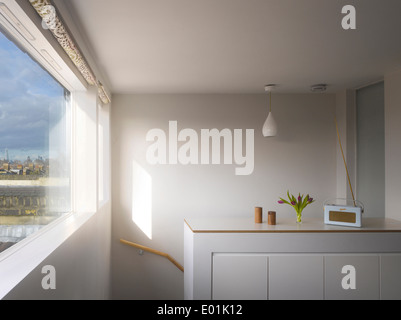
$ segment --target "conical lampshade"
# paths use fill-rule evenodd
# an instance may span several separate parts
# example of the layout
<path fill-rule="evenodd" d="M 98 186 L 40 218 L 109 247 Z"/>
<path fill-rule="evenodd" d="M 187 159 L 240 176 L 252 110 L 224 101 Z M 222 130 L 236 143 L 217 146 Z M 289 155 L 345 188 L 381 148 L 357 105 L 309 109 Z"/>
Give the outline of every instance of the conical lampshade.
<path fill-rule="evenodd" d="M 277 135 L 277 125 L 272 114 L 272 112 L 269 112 L 268 118 L 264 124 L 263 129 L 263 136 L 266 137 L 273 137 Z"/>
<path fill-rule="evenodd" d="M 277 86 L 273 84 L 271 84 L 265 86 L 265 91 L 270 93 L 269 94 L 269 113 L 265 123 L 264 124 L 262 131 L 264 137 L 275 137 L 277 134 L 277 125 L 272 114 L 272 102 L 271 104 L 272 96 L 272 90 Z"/>

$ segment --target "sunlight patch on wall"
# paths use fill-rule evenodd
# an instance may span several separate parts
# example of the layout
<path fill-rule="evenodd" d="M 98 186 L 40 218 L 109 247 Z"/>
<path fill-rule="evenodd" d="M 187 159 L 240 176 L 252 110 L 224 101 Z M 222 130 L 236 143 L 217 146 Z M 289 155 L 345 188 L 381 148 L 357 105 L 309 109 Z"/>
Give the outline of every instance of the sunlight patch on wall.
<path fill-rule="evenodd" d="M 133 161 L 133 172 L 132 203 L 132 219 L 135 224 L 140 228 L 149 239 L 152 239 L 152 179 L 150 175 L 135 161 Z"/>

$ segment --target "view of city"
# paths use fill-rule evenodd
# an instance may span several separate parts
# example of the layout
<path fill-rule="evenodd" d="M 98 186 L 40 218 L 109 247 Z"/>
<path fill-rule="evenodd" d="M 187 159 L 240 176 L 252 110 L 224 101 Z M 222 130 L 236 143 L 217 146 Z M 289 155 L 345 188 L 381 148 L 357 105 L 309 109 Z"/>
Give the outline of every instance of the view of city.
<path fill-rule="evenodd" d="M 68 179 L 57 179 L 50 177 L 50 163 L 58 163 L 40 156 L 35 159 L 27 156 L 25 161 L 8 159 L 7 155 L 4 159 L 0 159 L 0 253 L 39 230 L 65 213 L 69 211 L 70 205 L 70 196 L 69 183 Z"/>
<path fill-rule="evenodd" d="M 21 241 L 70 210 L 70 175 L 68 133 L 68 120 L 67 111 L 69 93 L 45 70 L 26 53 L 16 46 L 11 36 L 0 29 L 0 252 Z"/>
<path fill-rule="evenodd" d="M 6 156 L 3 160 L 0 160 L 0 175 L 0 179 L 12 179 L 8 176 L 16 175 L 23 176 L 44 176 L 48 175 L 49 171 L 49 159 L 45 159 L 41 156 L 39 156 L 35 159 L 32 159 L 29 155 L 24 162 L 17 160 L 9 160 L 8 150 L 7 148 L 5 152 Z"/>

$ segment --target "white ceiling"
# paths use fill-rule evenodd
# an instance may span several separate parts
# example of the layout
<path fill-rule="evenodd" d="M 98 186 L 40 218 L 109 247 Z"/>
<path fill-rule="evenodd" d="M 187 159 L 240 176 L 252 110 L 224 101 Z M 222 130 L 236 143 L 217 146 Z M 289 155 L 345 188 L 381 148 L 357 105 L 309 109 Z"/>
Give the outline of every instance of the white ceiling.
<path fill-rule="evenodd" d="M 401 69 L 401 0 L 112 0 L 68 0 L 71 12 L 85 35 L 99 65 L 107 77 L 114 93 L 264 93 L 264 84 L 277 83 L 281 92 L 308 92 L 311 85 L 319 83 L 328 83 L 330 92 L 362 86 L 382 79 L 384 74 Z M 357 29 L 345 31 L 341 26 L 342 17 L 341 8 L 348 4 L 355 5 L 357 17 Z"/>

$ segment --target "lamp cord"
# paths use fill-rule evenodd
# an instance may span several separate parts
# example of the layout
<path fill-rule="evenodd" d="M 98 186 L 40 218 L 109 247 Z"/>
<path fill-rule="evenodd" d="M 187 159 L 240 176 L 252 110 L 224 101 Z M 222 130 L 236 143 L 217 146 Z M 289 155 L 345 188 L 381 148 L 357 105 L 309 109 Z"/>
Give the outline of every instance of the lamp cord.
<path fill-rule="evenodd" d="M 271 90 L 269 95 L 270 99 L 270 114 L 272 111 L 272 106 L 271 101 L 272 95 Z"/>

